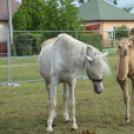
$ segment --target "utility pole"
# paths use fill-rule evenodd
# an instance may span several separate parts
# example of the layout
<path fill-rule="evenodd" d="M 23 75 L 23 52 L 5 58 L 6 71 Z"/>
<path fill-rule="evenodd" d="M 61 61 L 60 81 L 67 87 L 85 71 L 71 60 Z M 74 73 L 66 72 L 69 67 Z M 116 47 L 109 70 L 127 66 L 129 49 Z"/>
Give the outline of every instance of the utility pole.
<path fill-rule="evenodd" d="M 7 0 L 7 5 L 8 19 L 8 24 L 9 34 L 9 38 L 10 46 L 11 46 L 13 42 L 12 38 L 13 40 L 13 35 L 12 31 L 13 33 L 12 22 L 12 18 L 11 5 L 11 0 Z"/>
<path fill-rule="evenodd" d="M 7 50 L 8 56 L 7 54 L 8 66 L 8 82 L 6 83 L 1 83 L 0 86 L 14 86 L 12 87 L 20 86 L 20 84 L 16 83 L 12 83 L 12 71 L 11 67 L 12 69 L 11 64 L 11 47 L 13 40 L 12 41 L 13 37 L 12 31 L 13 33 L 12 26 L 12 19 L 11 4 L 11 0 L 7 0 L 7 5 L 8 19 L 8 25 L 9 27 L 7 31 Z"/>

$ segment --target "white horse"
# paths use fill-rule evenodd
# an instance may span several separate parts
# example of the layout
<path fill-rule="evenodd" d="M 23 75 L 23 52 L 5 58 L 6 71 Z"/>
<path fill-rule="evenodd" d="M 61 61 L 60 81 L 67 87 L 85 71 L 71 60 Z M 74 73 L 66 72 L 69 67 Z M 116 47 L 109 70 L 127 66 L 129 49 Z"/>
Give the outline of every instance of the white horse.
<path fill-rule="evenodd" d="M 64 109 L 64 113 L 65 121 L 69 120 L 69 117 L 67 109 L 67 84 L 69 88 L 70 99 L 71 115 L 71 120 L 73 124 L 71 128 L 75 130 L 78 128 L 77 125 L 75 117 L 75 102 L 74 91 L 76 80 L 77 77 L 84 67 L 89 79 L 91 79 L 94 87 L 94 91 L 98 94 L 102 93 L 103 89 L 104 89 L 103 86 L 102 81 L 104 72 L 105 73 L 109 73 L 110 70 L 108 64 L 107 66 L 106 57 L 108 53 L 106 53 L 102 54 L 99 50 L 93 47 L 75 39 L 70 36 L 66 34 L 59 34 L 55 41 L 51 43 L 42 49 L 39 56 L 38 63 L 38 68 L 40 73 L 43 77 L 45 80 L 46 86 L 49 96 L 50 103 L 49 106 L 50 110 L 49 113 L 49 117 L 47 123 L 48 124 L 47 129 L 48 132 L 52 132 L 53 130 L 52 126 L 53 120 L 56 115 L 55 111 L 56 101 L 56 95 L 55 97 L 57 85 L 58 86 L 62 81 L 64 83 L 64 87 L 63 98 L 65 106 Z"/>

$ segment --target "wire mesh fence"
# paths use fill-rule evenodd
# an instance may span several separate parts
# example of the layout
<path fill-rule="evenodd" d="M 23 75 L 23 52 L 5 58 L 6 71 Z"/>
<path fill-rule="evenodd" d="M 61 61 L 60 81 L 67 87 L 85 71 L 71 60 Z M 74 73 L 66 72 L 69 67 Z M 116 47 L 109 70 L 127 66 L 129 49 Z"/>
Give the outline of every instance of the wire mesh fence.
<path fill-rule="evenodd" d="M 7 82 L 22 82 L 29 81 L 42 80 L 38 72 L 37 65 L 37 61 L 41 48 L 41 43 L 46 40 L 52 38 L 57 37 L 58 34 L 62 33 L 66 33 L 81 41 L 86 43 L 92 45 L 97 48 L 101 51 L 104 52 L 108 51 L 110 53 L 115 53 L 116 50 L 115 43 L 116 40 L 115 33 L 111 33 L 111 39 L 109 39 L 109 35 L 108 31 L 94 31 L 94 34 L 93 31 L 13 31 L 12 34 L 14 35 L 12 41 L 11 39 L 12 44 L 9 49 L 8 48 L 8 44 L 10 43 L 9 38 L 9 34 L 12 32 L 6 31 L 0 31 L 0 32 L 4 39 L 3 42 L 1 39 L 0 48 L 0 63 L 1 73 L 4 71 L 6 75 L 2 75 L 2 77 L 0 83 Z M 24 72 L 27 72 L 28 70 L 30 75 L 25 74 Z M 110 57 L 112 61 L 115 56 L 111 57 Z M 34 69 L 36 73 L 32 73 Z M 106 37 L 104 36 L 107 35 Z M 10 54 L 11 51 L 11 56 Z"/>
<path fill-rule="evenodd" d="M 12 82 L 17 83 L 21 83 L 21 86 L 16 88 L 4 87 L 1 88 L 0 101 L 1 108 L 0 109 L 0 133 L 14 133 L 18 134 L 46 133 L 46 128 L 49 109 L 48 105 L 49 105 L 47 93 L 45 89 L 43 80 L 38 71 L 37 63 L 38 57 L 40 50 L 40 44 L 44 41 L 50 38 L 56 37 L 60 33 L 65 32 L 82 41 L 86 43 L 92 44 L 92 42 L 87 42 L 90 37 L 86 35 L 82 38 L 83 34 L 89 34 L 90 31 L 81 32 L 81 31 L 42 31 L 27 32 L 23 31 L 14 31 L 14 37 L 13 44 L 11 48 L 11 56 L 8 60 L 8 53 L 9 52 L 5 51 L 6 55 L 1 57 L 0 58 L 0 83 L 8 82 L 9 71 L 11 71 L 10 75 Z M 114 133 L 119 134 L 133 133 L 134 121 L 133 121 L 128 125 L 124 122 L 125 106 L 123 100 L 122 92 L 119 87 L 115 79 L 115 73 L 114 66 L 116 53 L 116 48 L 114 43 L 115 39 L 111 41 L 110 40 L 104 41 L 110 43 L 107 45 L 105 45 L 103 40 L 98 40 L 94 37 L 96 39 L 92 40 L 97 42 L 99 46 L 94 46 L 99 48 L 102 52 L 109 51 L 110 53 L 108 57 L 109 64 L 113 73 L 104 77 L 104 87 L 105 89 L 103 94 L 98 96 L 94 93 L 93 88 L 91 81 L 87 80 L 78 80 L 76 87 L 75 95 L 76 101 L 76 116 L 77 122 L 79 129 L 75 132 L 71 131 L 71 127 L 72 123 L 64 123 L 63 112 L 62 89 L 62 85 L 59 86 L 57 92 L 57 106 L 56 108 L 57 116 L 54 121 L 54 134 L 78 134 L 88 130 L 93 132 L 96 134 L 110 134 Z M 134 112 L 132 104 L 130 104 L 130 109 L 132 114 Z M 8 67 L 9 60 L 12 62 Z M 40 37 L 35 37 L 38 33 Z M 85 75 L 84 70 L 81 75 Z M 129 88 L 132 86 L 129 82 Z M 11 70 L 7 70 L 10 66 Z M 97 32 L 93 34 L 100 33 Z M 30 48 L 29 44 L 32 46 Z M 3 47 L 2 44 L 0 47 Z"/>

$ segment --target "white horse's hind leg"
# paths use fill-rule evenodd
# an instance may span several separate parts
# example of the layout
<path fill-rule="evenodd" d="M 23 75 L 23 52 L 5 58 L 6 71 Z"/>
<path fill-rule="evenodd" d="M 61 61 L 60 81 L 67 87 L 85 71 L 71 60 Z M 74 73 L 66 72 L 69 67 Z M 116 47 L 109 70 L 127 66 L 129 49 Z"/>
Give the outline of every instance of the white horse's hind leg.
<path fill-rule="evenodd" d="M 67 91 L 67 84 L 65 83 L 63 83 L 63 94 L 64 108 L 64 114 L 63 115 L 65 119 L 65 123 L 66 122 L 70 121 L 69 114 L 68 116 L 67 103 L 68 94 Z"/>
<path fill-rule="evenodd" d="M 49 81 L 45 81 L 45 85 L 48 93 L 49 101 L 50 99 L 50 82 Z"/>
<path fill-rule="evenodd" d="M 53 80 L 50 84 L 50 101 L 49 108 L 50 108 L 48 121 L 47 122 L 48 126 L 47 127 L 47 132 L 52 132 L 53 130 L 52 126 L 54 117 L 54 113 L 56 104 L 56 89 L 58 85 L 58 82 L 54 81 Z"/>
<path fill-rule="evenodd" d="M 48 93 L 49 100 L 49 102 L 51 98 L 50 93 L 50 82 L 49 81 L 45 81 L 46 88 Z M 56 113 L 54 109 L 53 118 L 53 120 L 56 116 Z"/>
<path fill-rule="evenodd" d="M 70 95 L 70 100 L 71 114 L 71 121 L 73 122 L 72 129 L 75 130 L 78 128 L 75 117 L 75 101 L 74 92 L 76 80 L 75 78 L 74 80 L 69 83 L 68 83 Z"/>

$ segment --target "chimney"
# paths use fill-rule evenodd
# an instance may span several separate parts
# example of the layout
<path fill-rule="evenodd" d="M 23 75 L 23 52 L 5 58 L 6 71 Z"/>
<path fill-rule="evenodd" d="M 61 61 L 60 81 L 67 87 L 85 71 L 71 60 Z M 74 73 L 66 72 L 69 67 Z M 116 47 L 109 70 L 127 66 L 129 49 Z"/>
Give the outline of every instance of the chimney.
<path fill-rule="evenodd" d="M 87 4 L 87 0 L 83 0 L 84 5 L 86 2 Z"/>

